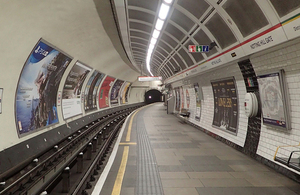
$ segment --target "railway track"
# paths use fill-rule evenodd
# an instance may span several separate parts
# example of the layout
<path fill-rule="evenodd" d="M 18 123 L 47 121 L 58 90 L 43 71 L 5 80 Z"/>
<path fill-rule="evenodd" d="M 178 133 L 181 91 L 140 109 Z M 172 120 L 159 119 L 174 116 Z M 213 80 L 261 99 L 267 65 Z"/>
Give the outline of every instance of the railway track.
<path fill-rule="evenodd" d="M 100 174 L 105 165 L 106 160 L 110 152 L 111 147 L 119 130 L 124 122 L 126 117 L 136 108 L 128 108 L 103 117 L 102 117 L 81 128 L 77 131 L 52 147 L 23 168 L 0 183 L 0 195 L 33 195 L 46 194 L 57 195 L 61 194 L 84 195 L 88 195 L 92 187 L 93 183 Z"/>

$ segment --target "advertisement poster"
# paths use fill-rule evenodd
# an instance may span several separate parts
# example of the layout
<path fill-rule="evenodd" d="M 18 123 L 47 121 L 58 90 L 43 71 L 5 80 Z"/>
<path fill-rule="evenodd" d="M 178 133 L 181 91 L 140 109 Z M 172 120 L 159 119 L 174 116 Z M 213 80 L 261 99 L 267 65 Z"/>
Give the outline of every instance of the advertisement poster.
<path fill-rule="evenodd" d="M 187 89 L 188 91 L 187 93 L 189 97 L 189 98 L 187 96 L 187 99 L 189 99 L 189 105 L 190 117 L 189 116 L 190 120 L 196 120 L 196 97 L 194 87 L 193 88 L 189 88 Z"/>
<path fill-rule="evenodd" d="M 175 109 L 176 111 L 180 111 L 180 92 L 179 87 L 174 89 L 175 91 L 176 102 Z"/>
<path fill-rule="evenodd" d="M 52 125 L 59 122 L 57 116 L 57 106 L 56 104 L 58 88 L 62 77 L 67 67 L 72 59 L 61 52 L 55 49 L 43 40 L 40 40 L 31 53 L 25 63 L 18 82 L 16 96 L 16 112 L 15 110 L 17 127 L 19 135 Z"/>
<path fill-rule="evenodd" d="M 186 104 L 186 108 L 189 109 L 190 107 L 190 96 L 188 88 L 185 88 Z"/>
<path fill-rule="evenodd" d="M 116 105 L 120 104 L 119 103 L 119 95 L 120 95 L 119 93 L 122 86 L 124 82 L 125 81 L 120 80 L 117 80 L 114 84 L 112 88 L 110 96 L 110 100 L 111 106 Z"/>
<path fill-rule="evenodd" d="M 196 107 L 195 120 L 200 121 L 201 111 L 201 93 L 202 95 L 201 87 L 200 89 L 198 83 L 196 83 L 194 84 L 194 88 L 196 99 Z"/>
<path fill-rule="evenodd" d="M 97 94 L 98 88 L 102 80 L 105 75 L 101 73 L 97 72 L 99 71 L 94 71 L 91 77 L 90 77 L 85 89 L 84 96 L 84 107 L 85 111 L 91 111 L 97 109 L 97 104 L 96 100 L 97 98 Z"/>
<path fill-rule="evenodd" d="M 129 85 L 125 93 L 125 103 L 128 103 L 129 95 L 129 93 L 132 83 L 129 83 Z"/>
<path fill-rule="evenodd" d="M 104 108 L 109 107 L 109 95 L 110 89 L 112 86 L 115 80 L 116 79 L 108 76 L 107 75 L 103 82 L 100 89 L 99 94 L 99 108 Z"/>
<path fill-rule="evenodd" d="M 180 93 L 181 107 L 179 108 L 183 109 L 185 104 L 185 100 L 183 87 L 182 86 L 178 89 L 180 89 Z"/>
<path fill-rule="evenodd" d="M 127 100 L 126 95 L 127 93 L 128 95 L 128 90 L 130 85 L 132 84 L 127 82 L 123 85 L 123 87 L 120 98 L 122 98 L 120 100 L 121 104 L 123 104 L 127 103 L 126 98 Z"/>
<path fill-rule="evenodd" d="M 263 123 L 266 124 L 273 125 L 278 127 L 282 127 L 286 128 L 287 121 L 285 115 L 286 111 L 285 110 L 283 94 L 281 90 L 280 78 L 280 74 L 278 73 L 271 73 L 273 74 L 269 74 L 258 76 L 257 78 L 259 86 L 260 97 L 261 101 L 263 117 Z"/>
<path fill-rule="evenodd" d="M 63 118 L 66 119 L 77 115 L 82 114 L 81 104 L 82 90 L 83 84 L 87 76 L 91 70 L 92 69 L 83 64 L 77 61 L 75 65 L 73 66 L 66 79 L 63 90 L 62 99 L 62 104 Z"/>
<path fill-rule="evenodd" d="M 3 90 L 4 89 L 0 88 L 0 115 L 2 112 L 2 102 Z"/>
<path fill-rule="evenodd" d="M 238 112 L 237 91 L 236 93 L 235 81 L 233 78 L 229 78 L 223 80 L 211 82 L 212 88 L 213 88 L 214 100 L 214 112 L 213 125 L 225 130 L 235 133 L 237 132 Z"/>

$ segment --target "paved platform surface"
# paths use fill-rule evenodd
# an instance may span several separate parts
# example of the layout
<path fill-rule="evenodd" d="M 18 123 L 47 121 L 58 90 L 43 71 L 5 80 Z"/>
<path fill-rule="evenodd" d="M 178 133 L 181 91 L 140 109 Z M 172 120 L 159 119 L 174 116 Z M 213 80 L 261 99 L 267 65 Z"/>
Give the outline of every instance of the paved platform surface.
<path fill-rule="evenodd" d="M 187 124 L 181 123 L 177 117 L 166 114 L 166 108 L 161 103 L 157 103 L 142 109 L 135 114 L 132 120 L 128 120 L 118 148 L 114 162 L 105 181 L 100 194 L 105 195 L 111 194 L 116 195 L 213 195 L 300 195 L 300 184 L 293 181 L 238 151 L 211 137 L 199 130 Z"/>

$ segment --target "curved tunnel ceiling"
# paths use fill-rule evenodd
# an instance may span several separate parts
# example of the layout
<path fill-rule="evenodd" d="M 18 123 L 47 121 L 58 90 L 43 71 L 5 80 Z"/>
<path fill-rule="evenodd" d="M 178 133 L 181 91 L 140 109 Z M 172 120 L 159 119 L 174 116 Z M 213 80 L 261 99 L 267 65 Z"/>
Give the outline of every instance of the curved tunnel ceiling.
<path fill-rule="evenodd" d="M 237 0 L 173 0 L 169 14 L 159 36 L 151 58 L 151 72 L 156 76 L 162 76 L 164 80 L 192 66 L 196 65 L 233 47 L 258 34 L 278 24 L 289 14 L 300 8 L 300 0 L 249 0 L 245 1 Z M 126 0 L 122 1 L 114 0 L 114 3 L 122 41 L 126 52 L 132 64 L 138 69 L 142 68 L 144 72 L 147 72 L 145 67 L 147 52 L 155 25 L 158 13 L 163 0 Z M 187 50 L 189 45 L 209 45 L 214 41 L 217 46 L 213 48 L 207 53 L 191 53 Z"/>

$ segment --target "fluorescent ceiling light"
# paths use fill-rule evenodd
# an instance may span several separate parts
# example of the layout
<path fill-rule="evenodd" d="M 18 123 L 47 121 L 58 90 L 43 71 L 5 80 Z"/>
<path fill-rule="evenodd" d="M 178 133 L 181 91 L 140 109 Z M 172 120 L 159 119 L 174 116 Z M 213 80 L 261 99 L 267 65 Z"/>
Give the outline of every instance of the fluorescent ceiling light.
<path fill-rule="evenodd" d="M 164 0 L 165 3 L 171 4 L 173 0 Z"/>
<path fill-rule="evenodd" d="M 150 49 L 153 50 L 154 49 L 154 45 L 152 44 L 149 45 L 149 51 Z"/>
<path fill-rule="evenodd" d="M 159 17 L 160 18 L 163 20 L 165 20 L 168 14 L 170 7 L 169 5 L 162 3 L 161 8 L 160 6 Z"/>
<path fill-rule="evenodd" d="M 159 37 L 160 31 L 159 31 L 155 29 L 154 28 L 153 35 L 152 36 L 157 39 Z"/>
<path fill-rule="evenodd" d="M 160 31 L 162 29 L 164 22 L 163 20 L 159 19 L 158 18 L 155 26 L 156 29 Z"/>
<path fill-rule="evenodd" d="M 152 38 L 150 42 L 151 44 L 155 45 L 157 41 L 157 39 L 153 37 Z"/>

